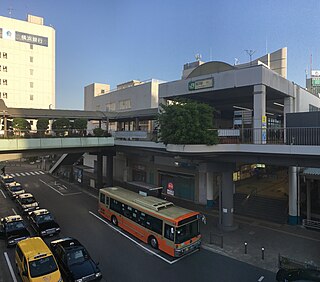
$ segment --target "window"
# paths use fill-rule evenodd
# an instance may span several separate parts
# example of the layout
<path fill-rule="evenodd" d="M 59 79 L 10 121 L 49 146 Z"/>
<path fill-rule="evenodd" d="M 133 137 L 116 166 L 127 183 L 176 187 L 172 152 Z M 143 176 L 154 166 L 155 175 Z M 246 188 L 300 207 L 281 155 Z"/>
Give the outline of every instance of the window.
<path fill-rule="evenodd" d="M 30 82 L 30 88 L 33 88 L 34 84 L 33 82 Z"/>
<path fill-rule="evenodd" d="M 34 99 L 34 95 L 32 94 L 30 94 L 30 100 L 33 101 Z"/>
<path fill-rule="evenodd" d="M 131 108 L 131 100 L 129 99 L 127 100 L 125 100 L 119 101 L 119 108 L 120 110 L 129 109 Z"/>
<path fill-rule="evenodd" d="M 33 44 L 30 44 L 30 49 L 33 49 Z"/>
<path fill-rule="evenodd" d="M 5 52 L 3 52 L 3 58 L 6 59 L 7 59 L 7 53 Z"/>
<path fill-rule="evenodd" d="M 5 92 L 2 93 L 2 98 L 7 99 L 7 93 Z"/>
<path fill-rule="evenodd" d="M 7 72 L 7 66 L 3 66 L 3 68 L 2 68 L 4 72 Z"/>
<path fill-rule="evenodd" d="M 7 83 L 7 79 L 3 79 L 2 82 L 3 85 L 7 85 L 8 81 Z"/>
<path fill-rule="evenodd" d="M 122 203 L 119 202 L 119 201 L 112 199 L 110 199 L 110 209 L 115 211 L 121 214 L 122 214 Z"/>
<path fill-rule="evenodd" d="M 30 75 L 33 75 L 34 70 L 32 69 L 30 69 Z"/>
<path fill-rule="evenodd" d="M 33 56 L 30 56 L 30 61 L 32 64 L 33 60 Z"/>
<path fill-rule="evenodd" d="M 114 103 L 110 103 L 106 104 L 106 111 L 110 111 L 111 112 L 116 110 L 116 104 Z"/>
<path fill-rule="evenodd" d="M 174 227 L 171 226 L 167 224 L 165 224 L 165 235 L 164 233 L 165 238 L 170 239 L 168 240 L 174 241 Z"/>
<path fill-rule="evenodd" d="M 103 89 L 101 89 L 101 94 L 104 94 L 105 92 L 105 90 Z"/>

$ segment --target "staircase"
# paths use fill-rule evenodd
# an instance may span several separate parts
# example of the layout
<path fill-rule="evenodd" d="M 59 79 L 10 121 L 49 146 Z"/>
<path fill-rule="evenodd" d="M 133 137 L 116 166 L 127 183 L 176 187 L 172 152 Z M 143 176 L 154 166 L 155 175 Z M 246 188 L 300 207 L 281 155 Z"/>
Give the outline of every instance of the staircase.
<path fill-rule="evenodd" d="M 63 154 L 56 162 L 49 171 L 49 173 L 53 173 L 62 165 L 73 165 L 76 161 L 80 159 L 84 153 L 82 152 L 80 153 L 75 153 Z"/>
<path fill-rule="evenodd" d="M 287 222 L 288 210 L 287 211 L 288 203 L 287 199 L 269 198 L 255 195 L 251 195 L 249 198 L 247 194 L 240 193 L 236 193 L 234 196 L 234 213 L 240 215 L 247 216 L 260 219 L 277 223 L 283 224 Z"/>

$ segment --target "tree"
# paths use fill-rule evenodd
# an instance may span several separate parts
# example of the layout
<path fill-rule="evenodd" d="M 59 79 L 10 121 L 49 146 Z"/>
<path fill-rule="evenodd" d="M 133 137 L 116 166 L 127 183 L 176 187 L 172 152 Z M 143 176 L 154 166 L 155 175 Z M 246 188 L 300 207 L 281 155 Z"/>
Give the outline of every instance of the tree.
<path fill-rule="evenodd" d="M 59 118 L 53 122 L 52 127 L 53 131 L 55 132 L 57 136 L 62 136 L 67 132 L 70 130 L 70 123 L 69 119 L 65 118 Z"/>
<path fill-rule="evenodd" d="M 31 126 L 29 122 L 26 119 L 22 118 L 14 118 L 12 122 L 12 127 L 13 125 L 14 130 L 18 131 L 18 135 L 23 135 L 28 134 L 31 128 Z"/>
<path fill-rule="evenodd" d="M 85 131 L 87 128 L 87 119 L 82 118 L 78 118 L 77 120 L 76 118 L 73 124 L 73 128 L 83 136 L 85 135 Z"/>
<path fill-rule="evenodd" d="M 39 135 L 43 137 L 45 134 L 45 133 L 48 128 L 49 124 L 49 119 L 47 118 L 39 118 L 37 122 L 37 131 Z"/>
<path fill-rule="evenodd" d="M 161 105 L 161 111 L 158 116 L 159 134 L 162 141 L 166 144 L 205 144 L 210 145 L 217 144 L 218 140 L 217 135 L 217 131 L 209 130 L 213 128 L 213 108 L 206 104 L 188 100 L 178 100 L 169 105 Z"/>
<path fill-rule="evenodd" d="M 94 128 L 93 131 L 94 135 L 98 137 L 104 136 L 105 131 L 101 128 L 97 127 L 99 128 Z"/>

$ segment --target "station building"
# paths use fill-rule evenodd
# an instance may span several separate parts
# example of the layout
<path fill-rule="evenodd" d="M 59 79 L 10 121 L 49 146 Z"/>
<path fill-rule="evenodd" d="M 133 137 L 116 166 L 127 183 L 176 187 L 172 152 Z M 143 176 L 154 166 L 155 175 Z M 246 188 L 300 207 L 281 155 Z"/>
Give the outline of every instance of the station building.
<path fill-rule="evenodd" d="M 316 165 L 317 161 L 306 158 L 291 156 L 290 145 L 296 145 L 294 136 L 286 130 L 287 113 L 308 112 L 315 108 L 320 108 L 320 101 L 319 97 L 287 79 L 287 49 L 283 48 L 246 64 L 232 65 L 218 61 L 205 63 L 198 61 L 184 65 L 181 79 L 168 82 L 156 82 L 153 88 L 150 84 L 139 83 L 126 88 L 97 94 L 88 91 L 89 88 L 94 89 L 93 85 L 85 87 L 85 110 L 115 110 L 112 119 L 112 128 L 106 127 L 115 136 L 116 154 L 113 158 L 114 171 L 113 176 L 115 182 L 124 185 L 138 182 L 163 187 L 163 192 L 167 197 L 178 198 L 212 207 L 217 199 L 223 212 L 223 227 L 233 229 L 234 198 L 235 190 L 234 174 L 243 165 L 260 164 L 286 167 L 288 183 L 288 198 L 286 202 L 289 206 L 289 221 L 293 222 L 300 217 L 300 209 L 297 205 L 299 185 L 297 181 L 299 173 L 299 167 Z M 167 103 L 177 98 L 187 98 L 207 103 L 215 108 L 215 128 L 218 132 L 219 144 L 214 146 L 198 145 L 165 145 L 152 139 L 157 112 L 160 103 Z M 96 156 L 85 156 L 85 162 L 88 166 L 96 167 Z M 146 131 L 146 135 L 138 135 L 142 131 Z M 139 123 L 149 125 L 142 128 Z M 103 165 L 107 166 L 106 159 Z"/>

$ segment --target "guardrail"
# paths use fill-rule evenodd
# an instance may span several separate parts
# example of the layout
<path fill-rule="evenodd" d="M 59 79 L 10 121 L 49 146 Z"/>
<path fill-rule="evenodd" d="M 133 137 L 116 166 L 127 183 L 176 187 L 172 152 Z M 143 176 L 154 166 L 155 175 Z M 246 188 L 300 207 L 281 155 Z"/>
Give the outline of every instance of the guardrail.
<path fill-rule="evenodd" d="M 311 220 L 305 219 L 302 220 L 302 225 L 307 228 L 310 228 L 320 230 L 320 222 L 318 221 Z"/>

